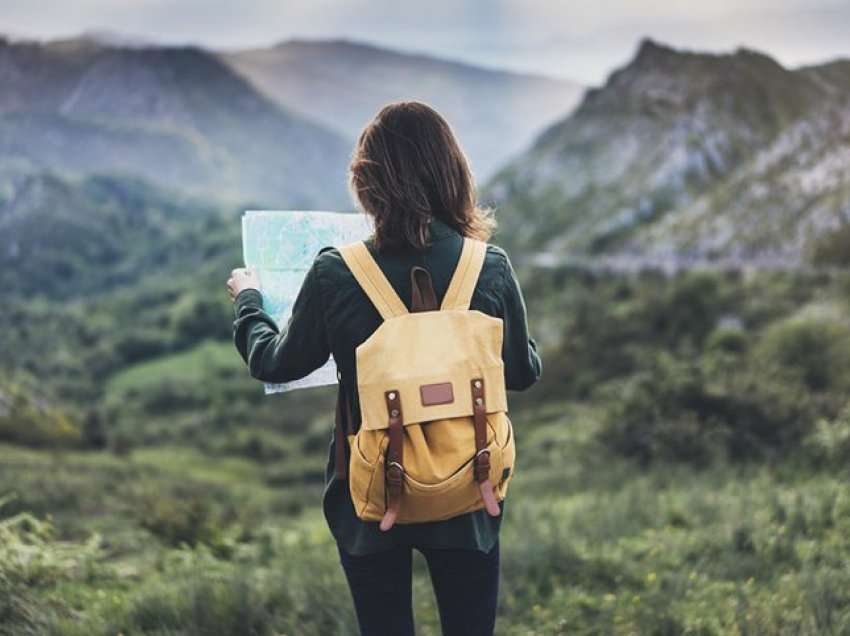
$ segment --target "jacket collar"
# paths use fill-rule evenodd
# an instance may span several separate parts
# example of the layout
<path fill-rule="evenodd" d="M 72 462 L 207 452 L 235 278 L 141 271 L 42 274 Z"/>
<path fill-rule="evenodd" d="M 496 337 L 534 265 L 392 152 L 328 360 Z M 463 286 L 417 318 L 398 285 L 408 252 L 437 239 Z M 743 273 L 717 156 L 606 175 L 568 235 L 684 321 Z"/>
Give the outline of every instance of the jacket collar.
<path fill-rule="evenodd" d="M 438 218 L 436 217 L 432 217 L 429 223 L 429 238 L 432 240 L 438 240 L 453 235 L 459 235 L 459 232 Z"/>

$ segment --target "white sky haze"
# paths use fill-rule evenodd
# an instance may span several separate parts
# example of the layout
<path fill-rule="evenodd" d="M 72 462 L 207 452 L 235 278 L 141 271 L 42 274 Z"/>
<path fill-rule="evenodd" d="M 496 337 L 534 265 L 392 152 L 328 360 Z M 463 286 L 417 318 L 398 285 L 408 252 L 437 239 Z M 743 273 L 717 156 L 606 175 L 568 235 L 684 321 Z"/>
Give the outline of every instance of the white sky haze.
<path fill-rule="evenodd" d="M 587 84 L 600 84 L 612 69 L 628 61 L 641 37 L 647 36 L 678 47 L 706 51 L 729 51 L 741 45 L 760 50 L 789 66 L 820 62 L 839 57 L 850 57 L 850 0 L 713 0 L 709 2 L 642 0 L 545 1 L 541 0 L 431 0 L 416 3 L 393 0 L 79 0 L 72 1 L 0 0 L 0 32 L 10 36 L 44 39 L 73 36 L 85 31 L 100 30 L 170 44 L 199 44 L 212 48 L 241 48 L 265 46 L 294 37 L 315 39 L 341 37 L 493 67 L 541 73 L 574 79 Z"/>

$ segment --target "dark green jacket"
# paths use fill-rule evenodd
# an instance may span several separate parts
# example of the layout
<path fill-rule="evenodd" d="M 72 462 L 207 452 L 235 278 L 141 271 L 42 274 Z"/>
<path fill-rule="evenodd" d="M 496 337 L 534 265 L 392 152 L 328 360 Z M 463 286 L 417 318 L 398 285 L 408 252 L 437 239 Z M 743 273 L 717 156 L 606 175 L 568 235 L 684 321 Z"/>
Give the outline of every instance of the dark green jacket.
<path fill-rule="evenodd" d="M 293 306 L 292 315 L 282 332 L 262 307 L 260 293 L 252 288 L 240 292 L 235 302 L 234 342 L 254 378 L 267 382 L 287 382 L 304 377 L 324 364 L 332 353 L 340 373 L 342 389 L 350 403 L 355 431 L 361 422 L 356 387 L 355 348 L 372 334 L 381 323 L 381 317 L 354 279 L 336 248 L 326 247 L 319 252 L 307 274 Z M 440 522 L 397 525 L 384 534 L 377 527 L 377 522 L 363 522 L 356 517 L 346 482 L 337 481 L 333 467 L 334 443 L 331 438 L 327 465 L 323 508 L 332 534 L 349 553 L 362 554 L 387 549 L 403 542 L 433 546 L 474 548 L 489 551 L 497 537 L 502 517 L 490 517 L 483 509 Z M 502 319 L 504 326 L 503 355 L 506 385 L 509 390 L 525 390 L 539 378 L 542 366 L 535 342 L 528 334 L 525 303 L 512 265 L 504 249 L 488 244 L 484 265 L 471 300 L 471 308 Z M 366 243 L 388 280 L 408 307 L 411 301 L 410 268 L 418 263 L 430 271 L 438 301 L 442 300 L 459 257 L 462 244 L 461 234 L 435 218 L 430 225 L 430 246 L 420 254 L 412 249 L 381 253 L 376 251 L 370 239 Z"/>

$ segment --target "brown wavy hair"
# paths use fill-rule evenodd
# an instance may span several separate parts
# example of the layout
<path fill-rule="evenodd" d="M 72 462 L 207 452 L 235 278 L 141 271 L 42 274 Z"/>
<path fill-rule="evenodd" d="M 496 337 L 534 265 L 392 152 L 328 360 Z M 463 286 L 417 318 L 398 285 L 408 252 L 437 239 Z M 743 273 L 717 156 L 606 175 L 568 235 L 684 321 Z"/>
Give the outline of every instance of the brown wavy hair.
<path fill-rule="evenodd" d="M 478 207 L 473 176 L 467 159 L 446 120 L 430 106 L 420 101 L 400 101 L 385 105 L 366 126 L 360 135 L 349 166 L 349 190 L 363 211 L 374 219 L 374 244 L 377 249 L 411 246 L 420 250 L 428 246 L 427 226 L 433 216 L 438 218 L 464 236 L 485 240 L 490 238 L 496 225 L 492 209 Z"/>

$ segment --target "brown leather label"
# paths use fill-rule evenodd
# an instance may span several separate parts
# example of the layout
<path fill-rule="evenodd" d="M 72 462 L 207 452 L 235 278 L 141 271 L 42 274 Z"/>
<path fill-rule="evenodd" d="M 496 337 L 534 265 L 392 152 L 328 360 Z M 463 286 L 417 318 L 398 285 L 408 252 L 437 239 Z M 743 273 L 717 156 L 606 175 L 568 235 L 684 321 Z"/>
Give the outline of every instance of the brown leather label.
<path fill-rule="evenodd" d="M 420 386 L 421 401 L 423 406 L 427 406 L 450 403 L 454 401 L 453 391 L 451 382 L 444 382 L 425 385 Z"/>

